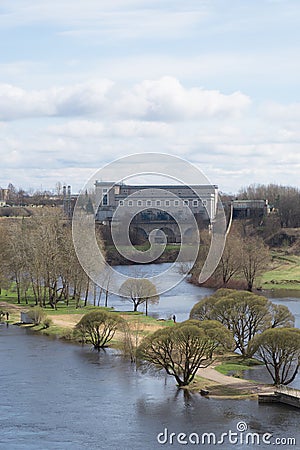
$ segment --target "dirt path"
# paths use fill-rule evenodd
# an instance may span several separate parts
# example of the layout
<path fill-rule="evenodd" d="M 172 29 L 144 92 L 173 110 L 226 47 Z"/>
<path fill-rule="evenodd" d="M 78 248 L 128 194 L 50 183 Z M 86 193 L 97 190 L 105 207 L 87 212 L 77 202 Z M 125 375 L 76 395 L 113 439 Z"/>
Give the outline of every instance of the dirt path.
<path fill-rule="evenodd" d="M 55 325 L 56 325 L 68 328 L 73 328 L 80 320 L 83 316 L 83 314 L 64 314 L 60 315 L 53 315 L 49 316 Z"/>
<path fill-rule="evenodd" d="M 28 309 L 23 306 L 11 304 L 7 302 L 3 301 L 1 301 L 0 304 L 0 309 L 4 311 L 5 312 L 9 312 L 10 317 L 9 318 L 11 321 L 18 322 L 20 321 L 21 313 L 21 311 Z"/>
<path fill-rule="evenodd" d="M 16 305 L 3 301 L 0 302 L 0 307 L 3 308 L 13 310 L 20 311 L 25 309 L 27 309 L 23 306 Z"/>
<path fill-rule="evenodd" d="M 203 378 L 216 382 L 217 384 L 238 390 L 245 391 L 245 390 L 249 391 L 254 394 L 262 392 L 272 392 L 273 390 L 272 386 L 267 385 L 260 383 L 254 382 L 247 380 L 221 374 L 211 367 L 203 368 L 198 370 L 197 374 Z"/>

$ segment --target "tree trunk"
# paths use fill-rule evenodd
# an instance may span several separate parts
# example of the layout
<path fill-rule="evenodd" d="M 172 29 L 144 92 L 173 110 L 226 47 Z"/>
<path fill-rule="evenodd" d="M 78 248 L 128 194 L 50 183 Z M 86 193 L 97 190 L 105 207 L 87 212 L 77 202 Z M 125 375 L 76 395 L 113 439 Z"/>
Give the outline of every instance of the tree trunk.
<path fill-rule="evenodd" d="M 21 301 L 20 283 L 17 275 L 16 277 L 16 281 L 17 295 L 17 299 L 19 305 Z"/>
<path fill-rule="evenodd" d="M 278 366 L 276 365 L 275 364 L 274 371 L 274 384 L 277 386 L 281 384 L 280 371 Z"/>
<path fill-rule="evenodd" d="M 104 288 L 100 287 L 98 299 L 97 305 L 99 308 L 100 304 L 101 298 L 103 290 L 103 289 Z"/>
<path fill-rule="evenodd" d="M 84 306 L 86 307 L 87 305 L 89 290 L 90 279 L 88 278 L 86 289 L 85 296 Z"/>
<path fill-rule="evenodd" d="M 93 297 L 93 305 L 95 308 L 96 304 L 96 296 L 97 294 L 96 289 L 96 285 L 94 282 Z"/>

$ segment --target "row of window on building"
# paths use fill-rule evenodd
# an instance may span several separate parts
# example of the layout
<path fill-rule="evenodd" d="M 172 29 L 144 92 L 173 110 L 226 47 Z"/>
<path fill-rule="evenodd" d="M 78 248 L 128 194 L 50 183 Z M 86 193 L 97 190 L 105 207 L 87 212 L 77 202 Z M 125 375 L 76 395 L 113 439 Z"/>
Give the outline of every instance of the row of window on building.
<path fill-rule="evenodd" d="M 119 200 L 119 206 L 139 206 L 156 207 L 167 206 L 165 207 L 176 206 L 187 206 L 198 207 L 200 202 L 201 205 L 206 206 L 207 204 L 206 200 L 199 201 L 198 199 L 194 199 L 192 200 L 182 200 L 184 201 L 176 200 L 163 200 L 165 201 L 159 200 L 138 200 L 135 202 L 132 200 Z"/>

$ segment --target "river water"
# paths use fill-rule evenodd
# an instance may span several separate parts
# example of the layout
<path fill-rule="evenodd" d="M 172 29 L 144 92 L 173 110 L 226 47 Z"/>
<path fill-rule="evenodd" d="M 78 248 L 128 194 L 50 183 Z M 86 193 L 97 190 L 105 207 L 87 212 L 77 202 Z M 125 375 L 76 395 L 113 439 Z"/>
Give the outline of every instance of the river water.
<path fill-rule="evenodd" d="M 175 314 L 178 321 L 187 320 L 191 309 L 193 305 L 204 297 L 212 294 L 215 290 L 206 288 L 194 286 L 186 281 L 183 281 L 171 290 L 161 295 L 159 304 L 149 305 L 149 315 L 159 318 L 169 319 Z M 161 264 L 151 264 L 136 266 L 115 266 L 116 270 L 128 276 L 153 276 L 167 270 L 171 263 L 163 263 Z M 282 292 L 277 294 L 268 292 L 264 294 L 273 302 L 280 304 L 286 305 L 295 316 L 295 325 L 300 328 L 300 298 L 295 296 L 285 297 Z M 127 300 L 126 302 L 116 295 L 109 295 L 108 306 L 112 306 L 119 310 L 132 310 L 132 304 Z M 140 305 L 139 310 L 144 312 L 144 305 Z M 104 299 L 101 300 L 103 305 Z"/>
<path fill-rule="evenodd" d="M 149 450 L 161 448 L 221 448 L 225 449 L 270 448 L 269 442 L 275 445 L 275 439 L 297 438 L 297 446 L 281 445 L 286 448 L 300 448 L 299 418 L 300 411 L 280 405 L 260 405 L 254 400 L 220 400 L 205 398 L 197 394 L 186 396 L 183 390 L 177 390 L 173 379 L 162 375 L 139 372 L 116 351 L 96 352 L 88 348 L 37 335 L 16 326 L 0 324 L 0 381 L 1 385 L 0 406 L 0 450 L 80 450 L 84 449 L 119 450 Z M 187 283 L 182 284 L 160 298 L 160 304 L 151 306 L 152 313 L 162 317 L 175 313 L 180 320 L 187 318 L 190 308 L 197 300 L 212 291 L 197 288 Z M 217 441 L 221 439 L 221 433 L 238 432 L 237 436 L 225 437 L 223 444 L 209 444 L 206 437 L 204 445 L 180 444 L 176 440 L 180 432 L 188 436 L 180 439 L 184 441 L 189 438 L 196 443 L 196 434 L 201 441 L 203 433 L 214 433 Z M 260 445 L 251 446 L 245 443 L 245 433 L 236 430 L 238 422 L 240 428 L 247 426 L 250 433 L 258 433 Z M 108 301 L 115 306 L 119 304 L 126 310 L 131 305 L 111 296 Z M 297 311 L 296 301 L 281 298 L 280 302 L 291 302 Z M 261 442 L 264 433 L 271 433 L 265 437 L 266 443 Z M 163 432 L 159 443 L 156 436 Z M 172 438 L 169 433 L 177 433 Z"/>

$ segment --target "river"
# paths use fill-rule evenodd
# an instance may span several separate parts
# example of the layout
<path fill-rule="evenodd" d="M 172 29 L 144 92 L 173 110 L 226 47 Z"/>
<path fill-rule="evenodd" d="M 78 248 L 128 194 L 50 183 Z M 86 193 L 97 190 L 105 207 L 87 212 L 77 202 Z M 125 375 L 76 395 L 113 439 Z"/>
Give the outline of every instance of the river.
<path fill-rule="evenodd" d="M 215 290 L 196 286 L 184 280 L 171 290 L 161 295 L 158 304 L 149 305 L 149 315 L 159 318 L 170 319 L 174 313 L 178 321 L 187 320 L 191 309 L 193 305 L 204 297 L 212 294 Z M 123 265 L 113 267 L 119 272 L 128 276 L 153 276 L 167 270 L 171 263 L 163 263 L 161 264 L 151 264 L 136 266 L 127 266 Z M 286 305 L 295 316 L 295 325 L 300 328 L 300 298 L 295 296 L 297 292 L 293 292 L 293 295 L 286 297 L 284 293 L 278 291 L 278 294 L 266 291 L 265 295 L 274 303 Z M 109 295 L 108 306 L 112 306 L 118 310 L 131 310 L 132 306 L 129 301 L 125 301 L 115 295 Z M 144 305 L 140 306 L 139 311 L 144 311 Z M 104 299 L 101 300 L 103 304 Z"/>
<path fill-rule="evenodd" d="M 275 438 L 297 438 L 297 446 L 285 446 L 285 448 L 300 448 L 299 419 L 300 411 L 280 405 L 258 405 L 257 400 L 221 400 L 205 398 L 197 394 L 186 396 L 183 390 L 177 390 L 173 378 L 162 375 L 139 372 L 116 351 L 110 350 L 98 353 L 89 348 L 41 336 L 16 326 L 0 324 L 0 380 L 1 384 L 0 407 L 0 450 L 7 450 L 95 450 L 149 450 L 161 448 L 194 448 L 198 446 L 191 443 L 184 445 L 177 442 L 178 433 L 185 433 L 195 443 L 195 433 L 201 438 L 203 433 L 212 432 L 219 441 L 222 433 L 237 432 L 237 437 L 232 435 L 230 443 L 226 436 L 222 445 L 205 444 L 199 446 L 203 448 L 237 449 L 250 448 L 270 448 L 269 444 L 261 442 L 263 434 L 268 433 L 265 437 L 266 442 L 275 443 Z M 163 318 L 175 313 L 179 321 L 186 319 L 191 306 L 202 297 L 210 292 L 184 282 L 173 290 L 163 295 L 158 305 L 151 305 L 151 313 Z M 244 444 L 245 434 L 237 430 L 237 423 L 240 427 L 247 426 L 249 432 L 258 433 L 261 445 L 252 446 Z M 130 310 L 130 305 L 111 296 L 108 303 Z M 297 305 L 292 301 L 295 313 Z M 284 303 L 291 300 L 276 300 Z M 160 443 L 156 441 L 160 432 Z M 170 433 L 176 433 L 175 437 L 170 437 Z M 233 443 L 238 437 L 239 443 Z"/>

